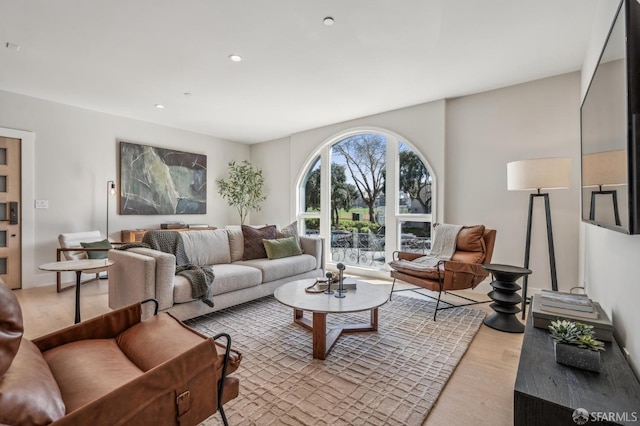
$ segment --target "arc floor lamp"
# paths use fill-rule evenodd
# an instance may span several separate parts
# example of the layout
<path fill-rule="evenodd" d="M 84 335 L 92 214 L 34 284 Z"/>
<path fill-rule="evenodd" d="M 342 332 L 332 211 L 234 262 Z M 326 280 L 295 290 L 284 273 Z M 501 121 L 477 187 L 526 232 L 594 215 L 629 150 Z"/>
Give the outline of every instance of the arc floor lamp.
<path fill-rule="evenodd" d="M 109 240 L 109 205 L 110 197 L 114 196 L 116 193 L 116 188 L 115 181 L 111 180 L 110 180 L 108 181 L 107 182 L 107 189 L 106 212 L 106 239 Z"/>
<path fill-rule="evenodd" d="M 529 265 L 532 230 L 532 217 L 534 200 L 540 197 L 544 200 L 545 210 L 552 290 L 557 291 L 558 289 L 551 217 L 549 198 L 549 194 L 540 190 L 547 189 L 566 189 L 570 187 L 570 180 L 571 158 L 544 158 L 516 161 L 507 164 L 507 174 L 508 190 L 535 190 L 535 193 L 530 194 L 528 212 L 524 262 L 524 267 L 528 269 Z M 528 278 L 526 274 L 523 278 L 522 299 L 522 318 L 524 319 L 527 300 L 527 290 Z"/>

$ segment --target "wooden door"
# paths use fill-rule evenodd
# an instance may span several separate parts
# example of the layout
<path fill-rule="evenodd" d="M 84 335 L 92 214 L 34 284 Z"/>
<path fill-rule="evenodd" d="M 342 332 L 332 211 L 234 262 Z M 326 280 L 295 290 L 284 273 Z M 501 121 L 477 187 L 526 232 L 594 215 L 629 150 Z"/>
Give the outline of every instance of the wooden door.
<path fill-rule="evenodd" d="M 0 137 L 0 277 L 10 288 L 15 289 L 21 288 L 21 208 L 20 204 L 21 196 L 21 139 Z"/>

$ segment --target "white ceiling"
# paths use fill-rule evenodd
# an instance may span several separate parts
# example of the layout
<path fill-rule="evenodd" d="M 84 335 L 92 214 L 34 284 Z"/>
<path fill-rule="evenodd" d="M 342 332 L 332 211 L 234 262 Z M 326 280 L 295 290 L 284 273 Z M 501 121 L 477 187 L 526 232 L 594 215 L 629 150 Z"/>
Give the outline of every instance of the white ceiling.
<path fill-rule="evenodd" d="M 53 0 L 0 0 L 0 90 L 3 90 L 246 143 L 267 141 L 320 126 L 444 98 L 455 97 L 577 70 L 582 66 L 597 0 Z M 232 53 L 242 55 L 243 61 L 235 64 L 227 58 Z M 332 16 L 336 23 L 330 27 L 322 25 L 324 16 Z M 21 46 L 19 50 L 4 47 L 8 42 Z M 155 103 L 167 106 L 163 109 L 154 108 Z"/>

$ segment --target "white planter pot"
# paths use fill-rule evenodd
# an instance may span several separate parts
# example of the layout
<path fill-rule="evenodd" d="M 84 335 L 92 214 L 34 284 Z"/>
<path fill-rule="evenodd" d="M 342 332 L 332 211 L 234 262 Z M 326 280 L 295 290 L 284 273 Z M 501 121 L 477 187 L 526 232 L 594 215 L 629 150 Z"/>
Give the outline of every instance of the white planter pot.
<path fill-rule="evenodd" d="M 600 372 L 600 351 L 594 351 L 587 349 L 580 348 L 577 346 L 568 344 L 560 343 L 554 341 L 554 349 L 556 362 L 566 365 L 578 368 L 595 372 Z"/>

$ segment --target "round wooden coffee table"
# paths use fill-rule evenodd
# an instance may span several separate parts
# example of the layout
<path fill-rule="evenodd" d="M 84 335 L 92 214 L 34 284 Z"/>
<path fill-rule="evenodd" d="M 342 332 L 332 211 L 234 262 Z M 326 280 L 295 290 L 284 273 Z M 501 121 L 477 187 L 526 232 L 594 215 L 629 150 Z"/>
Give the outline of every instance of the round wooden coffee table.
<path fill-rule="evenodd" d="M 80 292 L 81 276 L 82 272 L 90 272 L 107 268 L 113 265 L 115 263 L 108 259 L 81 259 L 79 260 L 75 260 L 55 262 L 44 264 L 39 266 L 39 269 L 48 271 L 63 272 L 67 272 L 69 271 L 76 272 L 76 284 L 75 307 L 75 323 L 79 323 L 81 321 L 80 312 Z"/>
<path fill-rule="evenodd" d="M 294 281 L 284 284 L 275 290 L 274 296 L 281 303 L 294 309 L 294 322 L 306 329 L 312 331 L 313 351 L 313 358 L 324 360 L 340 335 L 344 333 L 374 331 L 378 330 L 378 308 L 387 302 L 389 298 L 389 290 L 387 286 L 375 285 L 357 280 L 357 290 L 349 289 L 344 298 L 336 298 L 334 294 L 314 293 L 308 293 L 304 290 L 314 283 L 315 279 L 306 279 Z M 371 318 L 370 323 L 356 324 L 348 324 L 332 326 L 327 331 L 326 315 L 330 313 L 345 313 L 358 312 L 371 310 Z M 304 311 L 312 312 L 312 321 L 303 317 Z"/>

